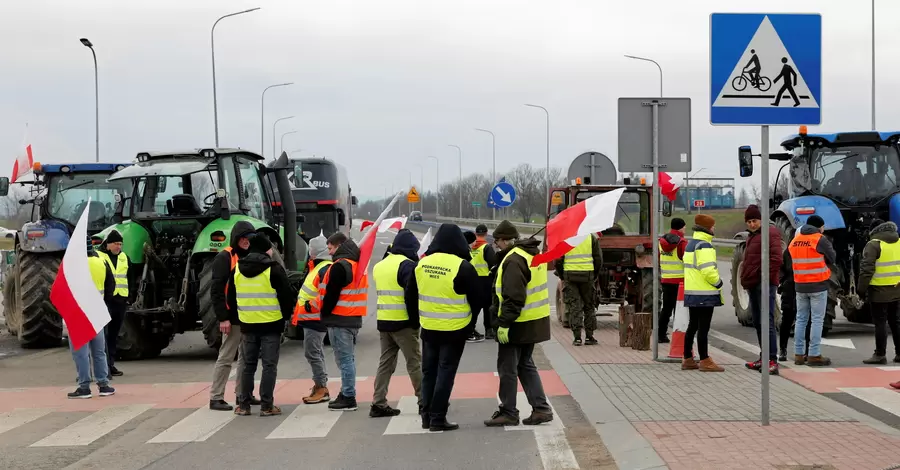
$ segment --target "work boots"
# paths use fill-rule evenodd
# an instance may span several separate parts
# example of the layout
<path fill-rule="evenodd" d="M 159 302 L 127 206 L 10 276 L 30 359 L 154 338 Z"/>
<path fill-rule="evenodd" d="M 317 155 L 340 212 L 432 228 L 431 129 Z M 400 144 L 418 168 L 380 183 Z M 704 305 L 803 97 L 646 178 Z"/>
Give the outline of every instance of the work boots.
<path fill-rule="evenodd" d="M 806 364 L 807 356 L 803 355 L 795 354 L 794 359 L 794 364 L 797 365 L 802 365 Z"/>
<path fill-rule="evenodd" d="M 711 357 L 707 357 L 707 358 L 700 361 L 699 366 L 699 370 L 702 372 L 724 372 L 724 368 L 716 364 Z"/>
<path fill-rule="evenodd" d="M 329 391 L 327 387 L 321 386 L 314 386 L 311 390 L 310 395 L 302 398 L 304 404 L 315 404 L 330 401 L 330 396 Z"/>
<path fill-rule="evenodd" d="M 831 359 L 824 356 L 818 355 L 820 356 L 811 356 L 807 357 L 807 365 L 811 367 L 820 367 L 831 366 Z"/>
<path fill-rule="evenodd" d="M 697 363 L 693 358 L 684 358 L 682 364 L 681 369 L 684 370 L 696 370 L 700 367 Z"/>

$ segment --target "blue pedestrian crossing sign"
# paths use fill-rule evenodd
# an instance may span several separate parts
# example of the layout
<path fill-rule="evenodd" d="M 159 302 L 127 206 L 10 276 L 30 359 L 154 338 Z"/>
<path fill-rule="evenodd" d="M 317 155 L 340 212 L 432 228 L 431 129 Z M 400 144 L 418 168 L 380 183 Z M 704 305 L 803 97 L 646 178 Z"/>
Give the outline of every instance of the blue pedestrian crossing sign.
<path fill-rule="evenodd" d="M 516 192 L 513 186 L 504 180 L 502 180 L 494 186 L 489 196 L 489 201 L 493 207 L 501 208 L 510 206 L 516 200 Z"/>
<path fill-rule="evenodd" d="M 822 52 L 822 33 L 821 14 L 769 14 L 713 13 L 710 20 L 710 122 L 715 125 L 817 125 L 821 123 Z"/>

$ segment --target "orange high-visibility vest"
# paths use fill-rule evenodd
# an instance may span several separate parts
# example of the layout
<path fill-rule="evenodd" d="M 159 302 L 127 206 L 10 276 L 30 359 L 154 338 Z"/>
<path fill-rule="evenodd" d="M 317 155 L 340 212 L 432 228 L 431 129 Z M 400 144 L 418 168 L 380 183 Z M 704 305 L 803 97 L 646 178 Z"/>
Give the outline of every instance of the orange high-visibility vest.
<path fill-rule="evenodd" d="M 367 275 L 363 275 L 357 285 L 351 280 L 350 284 L 342 288 L 338 301 L 332 312 L 333 315 L 348 316 L 365 316 L 367 304 L 368 282 Z M 326 292 L 326 287 L 330 279 L 330 272 L 338 262 L 336 262 L 329 267 L 324 278 L 320 284 L 318 301 L 320 306 Z M 358 267 L 358 262 L 346 258 L 341 261 L 351 264 L 351 278 L 355 278 Z"/>
<path fill-rule="evenodd" d="M 826 264 L 825 257 L 816 250 L 817 245 L 822 236 L 821 232 L 812 234 L 797 234 L 791 242 L 789 248 L 789 252 L 792 258 L 793 275 L 795 283 L 816 283 L 825 281 L 830 278 L 830 270 Z"/>
<path fill-rule="evenodd" d="M 232 253 L 232 246 L 227 247 L 222 250 L 230 254 L 230 262 L 231 260 L 230 271 L 233 273 L 238 263 L 238 257 L 236 253 Z M 229 284 L 227 281 L 225 287 L 225 291 L 226 299 L 228 294 L 228 288 Z M 230 311 L 227 301 L 226 303 L 226 309 Z"/>
<path fill-rule="evenodd" d="M 320 298 L 319 293 L 322 280 L 320 276 L 322 269 L 316 269 L 327 263 L 330 269 L 331 261 L 324 261 L 318 266 L 313 266 L 302 286 L 293 312 L 292 321 L 292 325 L 296 326 L 300 321 L 318 321 L 321 319 L 320 314 Z M 307 312 L 305 306 L 308 302 L 311 311 Z M 310 294 L 316 296 L 311 298 Z"/>

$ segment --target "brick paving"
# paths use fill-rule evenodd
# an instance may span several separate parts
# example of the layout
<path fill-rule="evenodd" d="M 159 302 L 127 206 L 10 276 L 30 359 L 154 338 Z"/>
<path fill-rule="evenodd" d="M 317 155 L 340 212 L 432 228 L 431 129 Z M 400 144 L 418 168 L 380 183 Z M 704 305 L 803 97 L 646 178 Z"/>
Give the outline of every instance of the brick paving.
<path fill-rule="evenodd" d="M 635 427 L 652 444 L 671 470 L 686 469 L 745 470 L 768 469 L 817 469 L 878 470 L 900 465 L 900 438 L 885 435 L 864 424 L 844 422 L 820 423 L 774 423 L 767 428 L 752 422 L 669 421 L 663 422 L 635 423 Z"/>

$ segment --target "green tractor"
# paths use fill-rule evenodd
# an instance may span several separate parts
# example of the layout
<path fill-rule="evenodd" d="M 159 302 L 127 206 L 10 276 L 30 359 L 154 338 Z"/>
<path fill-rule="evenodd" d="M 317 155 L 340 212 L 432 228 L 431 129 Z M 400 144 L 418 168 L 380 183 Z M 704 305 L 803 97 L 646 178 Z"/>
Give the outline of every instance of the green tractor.
<path fill-rule="evenodd" d="M 118 230 L 124 238 L 123 249 L 132 263 L 129 269 L 130 306 L 120 332 L 117 350 L 120 359 L 129 360 L 157 357 L 177 334 L 202 329 L 207 345 L 217 349 L 222 342 L 211 300 L 211 263 L 216 254 L 229 246 L 231 229 L 239 221 L 247 221 L 271 239 L 277 250 L 276 258 L 286 260 L 289 273 L 305 265 L 306 250 L 297 250 L 298 244 L 305 245 L 298 233 L 295 205 L 275 206 L 271 181 L 275 181 L 279 194 L 291 195 L 287 175 L 290 166 L 284 155 L 273 168 L 265 168 L 262 156 L 241 149 L 203 149 L 183 152 L 139 153 L 135 164 L 112 175 L 110 181 L 130 181 L 130 194 L 119 201 L 118 210 L 129 212 L 129 220 L 107 228 L 93 237 L 93 243 L 99 244 L 110 230 Z"/>

